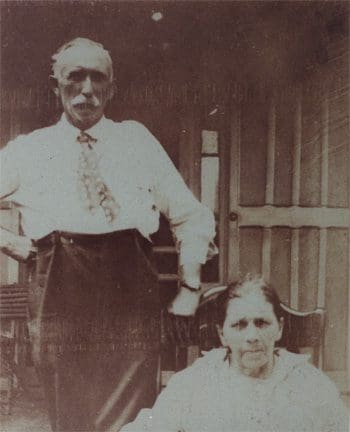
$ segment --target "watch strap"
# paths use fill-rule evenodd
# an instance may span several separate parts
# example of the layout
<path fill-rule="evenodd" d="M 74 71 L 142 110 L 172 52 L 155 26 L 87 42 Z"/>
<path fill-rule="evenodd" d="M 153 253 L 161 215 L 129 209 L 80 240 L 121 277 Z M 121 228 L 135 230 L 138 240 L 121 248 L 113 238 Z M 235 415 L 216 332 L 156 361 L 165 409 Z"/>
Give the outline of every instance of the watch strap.
<path fill-rule="evenodd" d="M 193 287 L 187 284 L 186 282 L 182 281 L 181 281 L 180 285 L 182 286 L 180 287 L 185 287 L 187 289 L 194 292 L 198 292 L 199 291 L 201 287 L 200 285 L 197 287 Z"/>

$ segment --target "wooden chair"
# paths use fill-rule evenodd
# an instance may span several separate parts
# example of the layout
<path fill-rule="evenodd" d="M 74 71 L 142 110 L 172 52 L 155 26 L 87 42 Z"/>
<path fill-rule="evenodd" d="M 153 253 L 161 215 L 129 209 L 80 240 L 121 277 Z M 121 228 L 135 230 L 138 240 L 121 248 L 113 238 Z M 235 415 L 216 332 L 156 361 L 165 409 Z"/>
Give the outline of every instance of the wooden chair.
<path fill-rule="evenodd" d="M 284 321 L 284 328 L 281 340 L 279 341 L 278 346 L 283 347 L 292 352 L 302 353 L 306 353 L 310 354 L 312 363 L 317 367 L 322 368 L 322 347 L 325 323 L 325 309 L 319 308 L 309 311 L 298 311 L 282 303 L 281 305 L 285 312 Z"/>
<path fill-rule="evenodd" d="M 26 326 L 27 318 L 27 302 L 28 290 L 26 285 L 14 284 L 0 286 L 0 344 L 1 360 L 0 375 L 1 397 L 1 411 L 7 415 L 11 413 L 12 400 L 14 391 L 14 387 L 15 379 L 20 384 L 19 366 L 23 363 L 24 358 L 26 357 L 28 342 Z"/>
<path fill-rule="evenodd" d="M 222 286 L 210 289 L 202 295 L 200 306 L 195 317 L 186 318 L 173 316 L 164 312 L 162 322 L 162 342 L 165 347 L 175 346 L 175 367 L 171 370 L 165 368 L 161 373 L 161 387 L 164 387 L 170 377 L 174 372 L 182 369 L 190 364 L 200 355 L 201 351 L 207 351 L 213 348 L 221 346 L 217 333 L 213 310 L 214 305 L 214 301 L 217 297 L 226 287 Z M 292 352 L 310 354 L 312 363 L 318 367 L 322 367 L 322 340 L 324 332 L 325 316 L 325 310 L 320 308 L 304 312 L 297 311 L 282 303 L 280 304 L 285 313 L 284 318 L 284 328 L 282 337 L 277 346 L 285 348 Z"/>

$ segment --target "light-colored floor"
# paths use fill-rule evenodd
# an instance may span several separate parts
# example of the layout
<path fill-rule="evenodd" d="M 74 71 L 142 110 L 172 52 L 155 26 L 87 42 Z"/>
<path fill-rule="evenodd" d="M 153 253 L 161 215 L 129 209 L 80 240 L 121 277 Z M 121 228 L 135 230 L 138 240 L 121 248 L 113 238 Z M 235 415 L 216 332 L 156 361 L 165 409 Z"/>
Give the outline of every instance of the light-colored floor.
<path fill-rule="evenodd" d="M 0 415 L 0 432 L 52 432 L 50 426 L 44 405 L 44 400 L 30 400 L 29 395 L 23 391 L 15 395 L 13 403 L 12 412 L 10 415 Z M 350 408 L 350 395 L 343 395 L 342 399 L 343 399 L 345 403 Z"/>

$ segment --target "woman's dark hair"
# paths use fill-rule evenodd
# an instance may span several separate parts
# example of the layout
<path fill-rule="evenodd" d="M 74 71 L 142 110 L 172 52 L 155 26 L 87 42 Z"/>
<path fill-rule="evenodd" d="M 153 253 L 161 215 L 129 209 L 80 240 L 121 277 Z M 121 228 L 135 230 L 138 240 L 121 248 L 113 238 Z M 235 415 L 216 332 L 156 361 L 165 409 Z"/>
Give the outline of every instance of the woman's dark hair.
<path fill-rule="evenodd" d="M 264 296 L 267 302 L 268 302 L 272 305 L 274 313 L 278 321 L 284 316 L 284 312 L 281 306 L 279 297 L 276 291 L 260 277 L 248 274 L 243 278 L 228 285 L 228 287 L 216 298 L 215 319 L 217 324 L 222 328 L 224 323 L 228 306 L 231 300 L 235 298 L 239 298 L 244 296 L 246 291 L 248 293 L 252 291 L 260 291 Z"/>

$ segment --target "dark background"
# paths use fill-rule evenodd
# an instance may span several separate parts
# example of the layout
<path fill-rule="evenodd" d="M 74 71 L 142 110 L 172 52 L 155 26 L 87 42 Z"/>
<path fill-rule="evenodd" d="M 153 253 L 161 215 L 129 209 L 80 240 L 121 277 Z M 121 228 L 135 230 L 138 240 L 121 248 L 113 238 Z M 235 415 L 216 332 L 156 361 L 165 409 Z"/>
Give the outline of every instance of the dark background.
<path fill-rule="evenodd" d="M 116 75 L 120 91 L 131 85 L 138 86 L 153 82 L 188 83 L 199 85 L 204 81 L 221 84 L 228 82 L 273 85 L 304 79 L 318 65 L 327 62 L 326 43 L 340 34 L 348 35 L 348 2 L 271 2 L 267 1 L 253 2 L 244 1 L 222 2 L 173 1 L 169 2 L 135 1 L 126 2 L 84 1 L 1 1 L 1 88 L 38 87 L 47 87 L 47 78 L 50 72 L 50 57 L 63 43 L 77 36 L 88 37 L 100 42 L 110 51 L 115 64 Z M 157 22 L 151 18 L 153 13 L 160 11 L 164 18 Z"/>
<path fill-rule="evenodd" d="M 290 87 L 305 80 L 321 65 L 328 61 L 327 45 L 330 41 L 348 36 L 348 2 L 209 1 L 128 1 L 1 1 L 1 147 L 15 135 L 51 124 L 58 119 L 61 110 L 49 87 L 51 56 L 62 44 L 78 36 L 87 37 L 102 43 L 111 53 L 114 64 L 117 88 L 115 96 L 106 115 L 116 120 L 131 118 L 141 121 L 158 137 L 175 163 L 179 164 L 177 151 L 181 118 L 191 104 L 201 118 L 216 104 L 224 104 L 247 93 L 255 95 L 259 91 Z M 154 12 L 162 12 L 163 19 L 156 21 L 151 18 Z"/>

